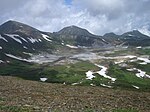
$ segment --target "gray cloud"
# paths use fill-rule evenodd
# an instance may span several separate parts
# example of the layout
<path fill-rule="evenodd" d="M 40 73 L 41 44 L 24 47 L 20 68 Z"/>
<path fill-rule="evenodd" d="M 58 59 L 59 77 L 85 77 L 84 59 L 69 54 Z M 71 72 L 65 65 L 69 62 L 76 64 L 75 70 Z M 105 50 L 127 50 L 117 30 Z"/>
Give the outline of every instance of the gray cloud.
<path fill-rule="evenodd" d="M 92 32 L 92 33 L 101 34 L 101 35 L 107 32 L 113 32 L 121 34 L 121 33 L 135 29 L 138 29 L 143 32 L 149 32 L 150 26 L 149 28 L 150 22 L 149 20 L 150 16 L 150 10 L 149 6 L 150 4 L 150 0 L 74 0 L 72 1 L 72 5 L 67 5 L 64 0 L 10 0 L 2 0 L 0 6 L 0 23 L 2 23 L 7 20 L 9 19 L 13 19 L 17 21 L 23 22 L 37 28 L 41 30 L 51 31 L 57 31 L 66 26 L 71 25 L 77 25 L 81 27 L 85 28 Z"/>

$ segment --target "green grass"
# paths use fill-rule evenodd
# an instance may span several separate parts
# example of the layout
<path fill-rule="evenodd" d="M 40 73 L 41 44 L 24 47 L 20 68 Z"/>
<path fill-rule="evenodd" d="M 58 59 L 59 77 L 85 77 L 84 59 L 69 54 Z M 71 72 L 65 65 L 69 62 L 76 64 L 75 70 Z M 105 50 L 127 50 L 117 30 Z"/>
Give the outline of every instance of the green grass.
<path fill-rule="evenodd" d="M 47 65 L 45 66 L 34 64 L 27 63 L 18 61 L 16 60 L 17 61 L 13 61 L 9 64 L 7 64 L 3 66 L 1 66 L 0 71 L 0 75 L 6 75 L 17 76 L 22 78 L 31 80 L 35 80 L 39 81 L 41 77 L 45 77 L 48 78 L 47 82 L 54 83 L 61 83 L 65 82 L 66 84 L 70 84 L 75 83 L 81 81 L 81 80 L 86 78 L 86 74 L 85 73 L 89 70 L 98 70 L 99 68 L 92 64 L 92 63 L 84 61 L 73 64 L 65 65 L 59 65 L 51 66 Z"/>
<path fill-rule="evenodd" d="M 137 52 L 140 54 L 145 55 L 150 55 L 150 48 L 145 48 L 147 49 L 141 49 Z"/>
<path fill-rule="evenodd" d="M 20 77 L 24 79 L 40 81 L 40 77 L 44 77 L 49 79 L 45 82 L 54 83 L 63 83 L 65 82 L 67 84 L 79 83 L 78 85 L 88 86 L 91 84 L 93 84 L 97 86 L 101 86 L 101 84 L 103 84 L 111 86 L 115 88 L 123 88 L 136 89 L 131 85 L 134 85 L 140 87 L 140 90 L 149 91 L 150 91 L 150 80 L 146 78 L 138 78 L 135 74 L 134 72 L 130 72 L 125 69 L 127 68 L 118 67 L 120 66 L 111 64 L 110 63 L 107 75 L 118 79 L 113 83 L 111 83 L 111 80 L 103 77 L 96 73 L 93 75 L 96 77 L 91 80 L 87 80 L 86 77 L 86 72 L 90 70 L 97 71 L 101 70 L 100 69 L 92 63 L 85 61 L 78 62 L 74 64 L 60 65 L 51 66 L 49 65 L 41 65 L 28 63 L 15 60 L 14 60 L 10 62 L 12 63 L 6 64 L 4 64 L 4 65 L 0 67 L 0 75 L 5 75 L 16 76 Z M 137 68 L 147 72 L 149 75 L 150 73 L 150 64 L 144 65 L 140 65 L 136 63 L 129 63 L 130 66 L 134 66 Z"/>
<path fill-rule="evenodd" d="M 70 84 L 78 82 L 86 78 L 86 74 L 85 73 L 89 70 L 96 70 L 99 68 L 97 67 L 91 63 L 83 61 L 84 62 L 79 62 L 74 64 L 70 64 L 65 66 L 63 65 L 59 65 L 55 66 L 47 67 L 43 70 L 41 74 L 42 74 L 48 78 L 47 82 L 58 82 L 62 83 L 65 82 L 66 84 Z"/>
<path fill-rule="evenodd" d="M 15 60 L 13 60 L 8 64 L 4 64 L 4 65 L 0 67 L 0 75 L 16 76 L 26 79 L 30 79 L 35 80 L 39 79 L 38 73 L 39 73 L 41 69 L 38 65 L 34 64 L 32 64 L 28 63 Z"/>
<path fill-rule="evenodd" d="M 5 98 L 0 97 L 0 102 L 2 102 L 6 100 Z"/>
<path fill-rule="evenodd" d="M 113 85 L 117 87 L 128 88 L 133 88 L 132 85 L 134 85 L 140 87 L 141 90 L 145 90 L 150 91 L 150 80 L 146 78 L 145 79 L 139 78 L 135 75 L 135 73 L 127 71 L 126 68 L 122 68 L 116 65 L 112 65 L 109 69 L 108 71 L 108 75 L 113 77 L 117 78 L 117 79 Z"/>
<path fill-rule="evenodd" d="M 143 65 L 139 64 L 138 64 L 136 62 L 131 64 L 133 65 L 137 68 L 141 70 L 146 72 L 146 73 L 150 75 L 150 64 Z"/>
<path fill-rule="evenodd" d="M 0 111 L 11 112 L 30 112 L 32 111 L 28 108 L 17 106 L 4 106 L 0 105 Z"/>

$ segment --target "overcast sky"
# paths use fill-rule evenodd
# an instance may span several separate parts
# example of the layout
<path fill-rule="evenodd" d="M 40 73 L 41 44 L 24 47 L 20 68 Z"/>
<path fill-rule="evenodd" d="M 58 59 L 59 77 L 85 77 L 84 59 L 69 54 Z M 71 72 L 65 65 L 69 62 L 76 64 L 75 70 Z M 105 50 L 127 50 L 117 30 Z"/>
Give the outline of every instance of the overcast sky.
<path fill-rule="evenodd" d="M 80 27 L 88 29 L 90 32 L 101 35 L 108 32 L 114 32 L 118 34 L 135 29 L 137 29 L 141 31 L 150 35 L 148 31 L 149 29 L 150 31 L 150 0 L 0 0 L 0 24 L 10 19 L 22 22 L 37 28 L 44 31 L 48 31 L 50 32 L 57 31 L 66 26 L 72 25 L 76 25 Z"/>

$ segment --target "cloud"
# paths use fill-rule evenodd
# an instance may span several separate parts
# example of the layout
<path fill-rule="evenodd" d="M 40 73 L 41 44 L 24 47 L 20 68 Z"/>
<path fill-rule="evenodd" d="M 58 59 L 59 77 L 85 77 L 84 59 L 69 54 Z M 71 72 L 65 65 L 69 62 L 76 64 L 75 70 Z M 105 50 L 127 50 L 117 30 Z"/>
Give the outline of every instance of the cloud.
<path fill-rule="evenodd" d="M 1 16 L 0 19 L 0 23 L 2 23 L 7 20 L 11 19 L 25 23 L 37 28 L 41 30 L 49 31 L 54 32 L 52 31 L 57 31 L 66 26 L 71 25 L 76 25 L 87 29 L 91 32 L 93 33 L 102 35 L 107 32 L 114 32 L 120 34 L 124 32 L 129 31 L 135 29 L 144 29 L 144 31 L 148 31 L 150 27 L 149 28 L 150 22 L 149 23 L 150 13 L 150 7 L 149 9 L 150 0 L 71 0 L 67 0 L 70 1 L 66 3 L 66 0 L 12 0 L 14 1 L 6 0 L 1 2 L 0 7 L 0 12 Z"/>
<path fill-rule="evenodd" d="M 120 34 L 124 32 L 129 31 L 135 29 L 139 29 L 145 26 L 149 21 L 150 14 L 150 10 L 149 6 L 150 2 L 149 0 L 130 0 L 132 1 L 126 0 L 81 0 L 74 0 L 73 4 L 80 6 L 81 9 L 87 10 L 91 17 L 97 18 L 97 27 L 96 29 L 88 28 L 92 31 L 98 34 L 103 34 L 103 33 L 112 31 Z M 92 21 L 91 19 L 91 24 L 93 24 Z"/>
<path fill-rule="evenodd" d="M 122 14 L 123 10 L 122 10 L 124 7 L 124 2 L 121 0 L 81 0 L 83 1 L 79 0 L 75 0 L 74 3 L 79 5 L 83 5 L 80 7 L 85 8 L 89 11 L 92 16 L 96 16 L 100 14 L 101 15 L 105 15 L 109 18 L 107 19 L 113 19 L 118 18 L 119 15 Z"/>

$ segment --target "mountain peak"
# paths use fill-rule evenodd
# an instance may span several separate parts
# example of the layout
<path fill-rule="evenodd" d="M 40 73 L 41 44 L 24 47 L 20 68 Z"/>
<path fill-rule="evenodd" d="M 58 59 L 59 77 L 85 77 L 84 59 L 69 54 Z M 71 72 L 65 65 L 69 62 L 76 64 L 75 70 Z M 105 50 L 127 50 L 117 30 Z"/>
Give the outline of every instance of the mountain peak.
<path fill-rule="evenodd" d="M 67 35 L 82 35 L 89 36 L 93 36 L 93 34 L 92 34 L 87 30 L 83 28 L 77 27 L 79 26 L 72 25 L 67 27 L 66 27 L 62 29 L 58 32 L 57 31 L 58 34 Z"/>
<path fill-rule="evenodd" d="M 0 33 L 7 33 L 11 34 L 19 32 L 22 33 L 28 34 L 32 32 L 37 32 L 38 30 L 30 26 L 23 23 L 11 20 L 8 21 L 4 23 L 0 26 Z"/>
<path fill-rule="evenodd" d="M 127 32 L 122 35 L 129 36 L 139 36 L 144 35 L 142 33 L 137 30 L 134 30 Z"/>
<path fill-rule="evenodd" d="M 108 37 L 113 36 L 117 36 L 115 33 L 111 32 L 109 33 L 107 33 L 102 36 Z"/>
<path fill-rule="evenodd" d="M 23 23 L 12 20 L 8 20 L 7 22 L 3 23 L 0 27 L 4 27 L 9 26 L 9 27 L 12 26 L 17 26 L 26 25 L 24 24 Z"/>
<path fill-rule="evenodd" d="M 80 28 L 78 26 L 72 25 L 67 27 L 74 28 Z"/>
<path fill-rule="evenodd" d="M 14 23 L 20 23 L 20 22 L 12 20 L 9 20 L 7 21 L 3 24 Z"/>

